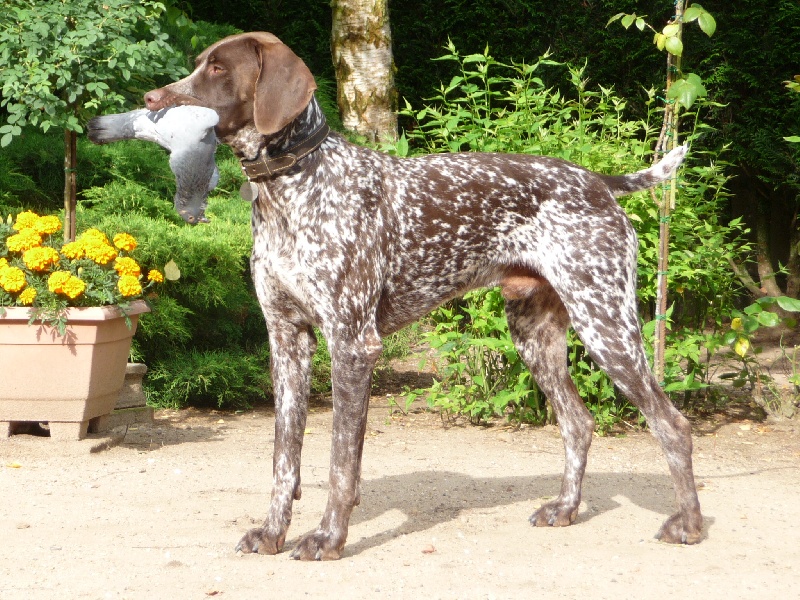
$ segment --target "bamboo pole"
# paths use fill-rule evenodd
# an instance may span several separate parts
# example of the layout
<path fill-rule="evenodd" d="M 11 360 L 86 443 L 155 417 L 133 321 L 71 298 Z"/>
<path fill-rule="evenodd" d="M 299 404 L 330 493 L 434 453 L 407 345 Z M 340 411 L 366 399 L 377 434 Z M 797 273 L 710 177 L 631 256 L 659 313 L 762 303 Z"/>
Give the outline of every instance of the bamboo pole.
<path fill-rule="evenodd" d="M 670 224 L 671 214 L 675 207 L 677 184 L 677 172 L 674 172 L 669 183 L 669 190 L 663 191 L 659 208 L 659 240 L 657 274 L 657 288 L 655 318 L 656 322 L 654 346 L 654 371 L 658 381 L 663 385 L 665 378 L 665 361 L 668 282 Z M 657 149 L 665 153 L 678 146 L 678 103 L 674 100 L 667 100 L 665 107 L 663 134 L 659 141 Z M 667 52 L 667 79 L 666 88 L 667 94 L 680 69 L 681 58 Z M 674 22 L 680 25 L 678 37 L 682 38 L 682 23 L 685 0 L 676 0 Z"/>

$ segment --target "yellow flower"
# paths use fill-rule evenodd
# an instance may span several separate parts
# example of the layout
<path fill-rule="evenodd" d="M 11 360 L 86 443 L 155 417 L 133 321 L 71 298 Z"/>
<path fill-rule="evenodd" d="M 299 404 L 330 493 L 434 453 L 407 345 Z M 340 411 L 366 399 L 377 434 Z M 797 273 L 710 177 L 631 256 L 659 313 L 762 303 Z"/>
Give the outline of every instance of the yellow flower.
<path fill-rule="evenodd" d="M 131 275 L 122 275 L 118 282 L 118 288 L 121 294 L 126 297 L 135 296 L 142 293 L 142 288 L 138 278 Z"/>
<path fill-rule="evenodd" d="M 17 232 L 27 229 L 34 228 L 37 221 L 40 217 L 36 214 L 31 211 L 26 211 L 19 213 L 13 227 Z"/>
<path fill-rule="evenodd" d="M 90 241 L 84 241 L 84 247 L 87 257 L 100 265 L 106 265 L 117 257 L 117 251 L 111 246 L 106 243 L 100 242 L 93 239 Z"/>
<path fill-rule="evenodd" d="M 35 247 L 24 252 L 23 259 L 27 267 L 34 271 L 44 271 L 48 269 L 59 261 L 59 254 L 55 249 L 48 247 Z"/>
<path fill-rule="evenodd" d="M 48 279 L 48 289 L 54 293 L 62 293 L 64 284 L 73 276 L 69 272 L 63 271 L 56 271 L 51 274 Z"/>
<path fill-rule="evenodd" d="M 164 275 L 159 271 L 154 269 L 149 271 L 147 278 L 149 282 L 150 281 L 158 283 L 163 283 L 164 279 Z"/>
<path fill-rule="evenodd" d="M 8 265 L 7 259 L 3 258 L 0 258 L 0 271 L 9 266 Z"/>
<path fill-rule="evenodd" d="M 121 275 L 131 275 L 137 277 L 141 274 L 141 269 L 137 262 L 133 259 L 129 257 L 119 257 L 115 259 L 114 269 Z"/>
<path fill-rule="evenodd" d="M 78 277 L 72 276 L 62 285 L 62 293 L 71 299 L 74 299 L 81 295 L 86 289 L 86 283 Z"/>
<path fill-rule="evenodd" d="M 71 260 L 74 260 L 82 258 L 85 256 L 85 249 L 83 243 L 76 241 L 72 241 L 74 242 L 69 242 L 62 247 L 61 250 L 62 254 L 67 258 Z"/>
<path fill-rule="evenodd" d="M 82 233 L 78 239 L 82 241 L 89 242 L 95 242 L 105 244 L 109 244 L 109 241 L 106 235 L 102 232 L 94 228 L 91 228 Z"/>
<path fill-rule="evenodd" d="M 45 235 L 50 235 L 59 231 L 62 227 L 60 219 L 56 216 L 42 216 L 36 220 L 32 228 L 36 230 L 39 233 Z"/>
<path fill-rule="evenodd" d="M 20 305 L 27 306 L 32 304 L 37 294 L 36 289 L 29 287 L 18 296 L 17 301 Z"/>
<path fill-rule="evenodd" d="M 0 271 L 0 286 L 8 292 L 13 293 L 18 292 L 24 288 L 26 284 L 25 275 L 21 269 L 17 267 L 7 267 Z"/>
<path fill-rule="evenodd" d="M 41 236 L 34 229 L 22 229 L 18 234 L 12 235 L 7 238 L 7 246 L 9 251 L 14 252 L 23 252 L 31 248 L 40 246 L 42 242 Z"/>
<path fill-rule="evenodd" d="M 134 250 L 137 246 L 137 242 L 134 237 L 129 234 L 125 233 L 119 233 L 113 237 L 113 242 L 116 248 L 130 252 Z"/>

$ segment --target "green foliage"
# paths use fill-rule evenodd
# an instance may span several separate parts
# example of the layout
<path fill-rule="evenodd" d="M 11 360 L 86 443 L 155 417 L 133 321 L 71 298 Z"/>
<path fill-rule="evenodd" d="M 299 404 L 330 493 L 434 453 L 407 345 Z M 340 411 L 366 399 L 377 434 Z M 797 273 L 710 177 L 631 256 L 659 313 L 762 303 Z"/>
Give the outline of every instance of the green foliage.
<path fill-rule="evenodd" d="M 158 361 L 148 370 L 146 392 L 148 402 L 166 408 L 182 408 L 189 404 L 211 406 L 222 408 L 247 408 L 263 397 L 269 385 L 268 373 L 264 367 L 265 357 L 263 352 L 253 354 L 234 349 L 207 350 L 203 351 L 193 349 L 177 356 Z"/>
<path fill-rule="evenodd" d="M 716 30 L 716 22 L 713 16 L 700 5 L 695 3 L 684 11 L 681 22 L 672 21 L 666 25 L 659 31 L 647 22 L 644 17 L 633 14 L 619 13 L 610 18 L 606 26 L 618 20 L 626 30 L 634 23 L 640 31 L 644 31 L 645 26 L 654 32 L 653 42 L 659 50 L 665 51 L 674 56 L 679 57 L 683 55 L 684 49 L 682 38 L 682 28 L 685 23 L 697 22 L 701 30 L 710 38 Z M 704 86 L 701 77 L 693 73 L 680 73 L 667 92 L 667 98 L 689 110 L 696 100 L 707 95 L 707 91 Z"/>
<path fill-rule="evenodd" d="M 167 42 L 167 35 L 161 29 L 160 19 L 165 9 L 163 3 L 150 1 L 131 3 L 126 0 L 105 0 L 101 3 L 90 0 L 7 0 L 0 9 L 0 78 L 2 85 L 0 105 L 7 111 L 6 124 L 0 127 L 0 146 L 7 146 L 27 123 L 46 131 L 53 126 L 82 133 L 82 119 L 106 108 L 122 108 L 127 99 L 138 96 L 150 86 L 154 77 L 161 75 L 176 76 L 185 71 L 179 66 L 180 58 Z"/>
<path fill-rule="evenodd" d="M 547 416 L 544 398 L 518 355 L 511 339 L 503 310 L 504 302 L 498 289 L 470 291 L 461 303 L 443 307 L 434 313 L 436 324 L 433 330 L 424 333 L 423 338 L 431 348 L 435 349 L 442 364 L 441 380 L 434 383 L 429 389 L 411 391 L 407 397 L 407 406 L 421 395 L 426 395 L 429 406 L 438 408 L 446 415 L 466 415 L 473 424 L 506 414 L 512 420 L 543 423 Z"/>
<path fill-rule="evenodd" d="M 417 111 L 407 104 L 403 114 L 415 123 L 391 150 L 398 154 L 468 150 L 491 150 L 547 154 L 575 161 L 596 171 L 612 173 L 630 172 L 643 168 L 656 132 L 651 123 L 657 120 L 654 92 L 648 94 L 649 113 L 645 119 L 632 121 L 624 117 L 625 100 L 600 85 L 596 91 L 588 86 L 581 67 L 562 67 L 545 56 L 533 64 L 502 65 L 486 52 L 461 57 L 451 43 L 443 60 L 453 62 L 458 70 L 425 107 Z M 720 217 L 726 179 L 717 161 L 705 164 L 706 156 L 690 156 L 671 225 L 674 240 L 670 270 L 671 296 L 680 298 L 671 311 L 672 329 L 668 338 L 667 391 L 685 398 L 707 384 L 707 366 L 700 360 L 705 346 L 711 343 L 703 331 L 707 324 L 720 328 L 738 293 L 727 262 L 747 250 L 740 221 L 726 222 Z M 548 417 L 540 395 L 513 347 L 502 312 L 502 297 L 497 290 L 469 293 L 464 300 L 434 312 L 435 329 L 424 336 L 446 364 L 433 388 L 413 391 L 412 398 L 427 393 L 429 402 L 447 413 L 460 413 L 477 422 L 503 414 L 516 419 L 521 412 L 538 423 Z M 578 339 L 571 333 L 569 356 L 570 369 L 579 391 L 598 421 L 598 430 L 604 432 L 620 420 L 636 419 L 636 413 L 585 353 Z M 651 312 L 655 296 L 659 218 L 658 205 L 646 192 L 620 199 L 639 235 L 639 299 L 646 313 Z M 544 66 L 549 73 L 565 73 L 572 93 L 565 93 L 545 84 Z M 690 140 L 706 131 L 699 123 L 699 113 L 707 104 L 699 101 L 687 115 L 698 120 Z M 651 344 L 654 322 L 645 327 L 646 340 Z"/>

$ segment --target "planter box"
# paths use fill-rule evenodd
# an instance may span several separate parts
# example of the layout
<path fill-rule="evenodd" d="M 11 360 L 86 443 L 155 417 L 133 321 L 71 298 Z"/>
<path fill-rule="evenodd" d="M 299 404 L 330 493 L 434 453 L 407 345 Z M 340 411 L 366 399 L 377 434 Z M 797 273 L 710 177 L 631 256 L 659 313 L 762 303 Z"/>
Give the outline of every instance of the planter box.
<path fill-rule="evenodd" d="M 121 310 L 115 306 L 68 309 L 66 335 L 61 338 L 53 328 L 38 324 L 28 325 L 30 309 L 17 307 L 7 308 L 0 318 L 0 363 L 4 378 L 0 387 L 0 423 L 4 423 L 10 436 L 16 422 L 49 422 L 51 437 L 70 439 L 83 439 L 92 422 L 112 412 L 124 380 L 131 342 L 140 314 L 150 310 L 143 301 L 132 302 L 127 314 L 130 320 L 130 329 Z"/>

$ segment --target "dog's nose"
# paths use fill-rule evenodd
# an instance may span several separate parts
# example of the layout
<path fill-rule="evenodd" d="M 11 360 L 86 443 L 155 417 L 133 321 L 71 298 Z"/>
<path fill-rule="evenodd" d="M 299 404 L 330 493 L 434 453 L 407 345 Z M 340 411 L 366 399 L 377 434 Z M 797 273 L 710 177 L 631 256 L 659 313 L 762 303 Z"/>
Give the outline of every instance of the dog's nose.
<path fill-rule="evenodd" d="M 158 106 L 162 100 L 164 95 L 162 90 L 153 90 L 144 94 L 144 100 L 146 107 L 150 110 L 157 110 L 161 107 Z"/>

